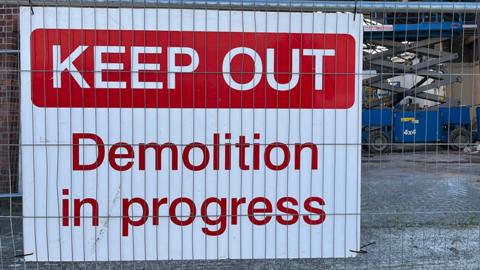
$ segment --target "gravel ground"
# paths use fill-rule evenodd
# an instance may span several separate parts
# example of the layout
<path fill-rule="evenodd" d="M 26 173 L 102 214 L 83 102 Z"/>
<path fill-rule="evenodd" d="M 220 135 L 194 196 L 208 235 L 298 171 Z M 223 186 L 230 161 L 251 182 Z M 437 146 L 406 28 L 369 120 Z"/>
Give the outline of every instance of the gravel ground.
<path fill-rule="evenodd" d="M 24 263 L 22 259 L 14 256 L 23 253 L 22 245 L 21 210 L 21 199 L 0 200 L 0 266 L 4 269 L 113 269 L 121 268 L 126 269 L 383 269 L 480 269 L 480 156 L 448 151 L 423 151 L 400 151 L 376 156 L 365 154 L 362 160 L 362 212 L 361 235 L 364 253 L 359 254 L 356 258 L 346 259 L 259 260 L 185 261 L 129 263 L 41 263 Z"/>

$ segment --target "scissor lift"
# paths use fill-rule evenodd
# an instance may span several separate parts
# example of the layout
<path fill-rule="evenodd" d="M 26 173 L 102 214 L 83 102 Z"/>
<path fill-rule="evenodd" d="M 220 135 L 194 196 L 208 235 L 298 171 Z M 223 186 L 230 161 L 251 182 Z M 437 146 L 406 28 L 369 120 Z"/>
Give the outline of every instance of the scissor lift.
<path fill-rule="evenodd" d="M 441 64 L 451 62 L 459 56 L 455 53 L 448 53 L 430 48 L 446 40 L 446 38 L 436 38 L 432 39 L 428 39 L 418 42 L 404 43 L 396 41 L 386 40 L 373 40 L 366 43 L 369 47 L 381 48 L 381 52 L 370 54 L 364 54 L 364 70 L 374 70 L 375 74 L 363 80 L 363 85 L 366 90 L 364 104 L 365 108 L 391 107 L 396 105 L 406 97 L 413 97 L 432 101 L 440 103 L 451 102 L 451 100 L 445 96 L 429 93 L 427 91 L 457 82 L 461 82 L 461 76 L 446 74 L 441 71 Z M 407 75 L 415 76 L 418 81 L 410 87 L 401 86 L 392 84 L 390 80 L 395 77 Z M 391 94 L 381 97 L 377 95 L 372 90 L 377 90 L 391 92 Z"/>
<path fill-rule="evenodd" d="M 462 81 L 461 75 L 446 74 L 442 69 L 443 64 L 453 62 L 458 58 L 458 54 L 441 50 L 442 43 L 449 42 L 455 36 L 464 32 L 464 21 L 452 21 L 440 23 L 430 23 L 428 28 L 417 16 L 419 23 L 415 25 L 403 24 L 385 25 L 372 20 L 367 21 L 364 34 L 364 70 L 370 72 L 370 76 L 365 76 L 363 82 L 363 101 L 362 139 L 364 144 L 372 152 L 387 152 L 393 143 L 445 143 L 456 149 L 460 149 L 478 138 L 479 132 L 472 132 L 472 126 L 470 114 L 470 107 L 461 105 L 459 100 L 449 97 L 444 93 L 439 93 L 442 87 Z M 401 78 L 410 78 L 411 85 L 399 82 Z M 424 107 L 419 106 L 419 102 L 424 102 Z M 388 19 L 382 18 L 383 22 L 388 22 Z M 453 19 L 461 17 L 452 16 Z"/>

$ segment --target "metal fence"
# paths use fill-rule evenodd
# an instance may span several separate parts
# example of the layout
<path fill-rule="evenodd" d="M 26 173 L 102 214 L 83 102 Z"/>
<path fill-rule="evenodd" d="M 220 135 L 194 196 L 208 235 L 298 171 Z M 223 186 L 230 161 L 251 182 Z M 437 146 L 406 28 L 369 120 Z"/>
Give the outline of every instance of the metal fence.
<path fill-rule="evenodd" d="M 480 269 L 480 146 L 480 126 L 476 123 L 480 112 L 480 68 L 478 31 L 480 2 L 257 1 L 5 1 L 0 8 L 0 209 L 0 265 L 2 269 L 88 269 L 101 267 L 135 269 L 191 268 L 246 269 L 379 269 L 383 268 L 428 269 Z M 333 106 L 332 114 L 314 112 L 326 109 L 313 102 L 306 109 L 289 95 L 285 105 L 275 96 L 242 96 L 238 104 L 229 96 L 214 95 L 211 108 L 202 89 L 220 89 L 221 72 L 196 69 L 195 54 L 175 60 L 143 56 L 138 58 L 137 79 L 143 87 L 161 88 L 159 77 L 170 88 L 171 73 L 145 72 L 179 61 L 177 72 L 199 74 L 194 76 L 173 74 L 172 90 L 176 87 L 202 88 L 187 99 L 168 96 L 168 103 L 161 108 L 158 94 L 141 93 L 138 101 L 131 95 L 125 104 L 119 92 L 119 106 L 107 93 L 104 107 L 99 95 L 90 104 L 84 95 L 48 98 L 48 85 L 68 84 L 69 91 L 79 86 L 97 91 L 96 79 L 107 83 L 106 89 L 122 89 L 119 82 L 123 75 L 118 65 L 122 60 L 117 42 L 140 42 L 140 52 L 161 55 L 159 49 L 146 50 L 167 35 L 167 45 L 175 39 L 175 33 L 160 33 L 160 24 L 175 32 L 189 31 L 191 37 L 179 35 L 182 44 L 199 44 L 219 63 L 221 46 L 235 43 L 232 32 L 244 34 L 237 41 L 260 49 L 271 37 L 276 39 L 276 51 L 285 49 L 281 39 L 263 33 L 287 33 L 288 48 L 317 34 L 362 33 L 353 52 L 361 56 L 350 69 L 322 72 L 332 76 L 334 95 L 357 84 L 358 95 L 347 113 Z M 121 216 L 120 200 L 127 189 L 130 198 L 136 197 L 170 197 L 178 182 L 181 198 L 208 197 L 211 178 L 214 184 L 213 197 L 236 199 L 240 229 L 236 235 L 231 208 L 224 213 L 219 200 L 214 214 L 182 208 L 181 212 L 145 212 L 142 203 L 130 201 L 132 208 Z M 264 214 L 247 211 L 247 202 L 257 196 L 279 200 L 279 194 L 303 200 L 316 191 L 315 183 L 326 201 L 323 216 L 328 223 L 308 226 L 250 225 L 248 219 L 299 220 L 314 220 L 312 213 L 292 212 Z M 163 146 L 182 155 L 188 147 L 202 149 L 205 162 L 205 151 L 221 160 L 211 172 L 196 172 L 200 156 L 196 151 L 190 164 L 176 166 L 191 166 L 176 172 L 174 157 L 160 155 L 160 164 L 144 161 L 143 166 L 157 168 L 155 172 L 128 173 L 129 144 L 136 148 L 155 139 L 173 144 Z M 247 169 L 222 172 L 222 166 L 227 167 L 227 147 L 251 147 L 248 151 L 273 151 L 272 172 L 255 167 L 253 159 L 244 156 Z M 242 61 L 226 80 L 244 82 L 228 85 L 241 91 L 250 84 L 242 76 L 267 76 L 275 71 L 257 71 L 257 52 L 250 59 Z M 310 88 L 318 74 L 312 61 L 310 71 L 294 71 L 294 50 L 275 59 L 291 68 L 270 78 L 284 80 L 283 87 L 293 89 L 287 75 L 310 75 Z M 62 204 L 89 197 L 108 205 L 108 211 L 95 214 L 93 201 L 85 202 L 82 210 L 61 213 Z M 292 164 L 284 174 L 274 166 L 280 166 L 279 151 L 283 137 L 291 154 Z M 122 230 L 123 220 L 132 227 L 141 220 L 156 218 L 168 227 Z M 95 61 L 112 61 L 104 67 L 113 71 L 102 77 L 94 63 L 73 62 L 84 52 Z M 91 159 L 102 152 L 108 158 L 121 160 L 116 169 L 102 169 Z M 196 237 L 197 229 L 221 230 L 223 216 L 228 220 L 225 231 L 227 244 L 222 247 L 223 235 Z M 299 143 L 313 141 L 303 147 L 313 152 L 311 158 L 299 159 L 297 168 L 292 162 Z M 74 132 L 96 134 L 106 140 L 88 144 L 71 138 Z M 111 42 L 115 44 L 105 51 L 114 56 L 96 58 L 87 46 L 107 46 Z M 212 27 L 225 37 L 191 34 L 197 27 Z M 174 225 L 196 217 L 206 219 L 175 230 Z M 189 13 L 206 23 L 187 25 Z M 100 225 L 93 230 L 72 226 L 76 223 Z M 116 156 L 101 148 L 126 148 Z M 262 112 L 254 111 L 256 99 L 264 101 Z M 71 52 L 84 40 L 91 40 L 75 54 Z M 86 149 L 73 161 L 75 146 Z M 317 148 L 320 170 L 313 165 L 314 153 Z M 347 63 L 324 62 L 324 68 L 329 68 Z M 275 86 L 259 79 L 264 91 Z M 48 60 L 62 54 L 54 68 Z M 305 80 L 299 79 L 299 89 L 309 88 Z M 77 162 L 77 170 L 61 166 Z M 356 168 L 355 158 L 361 156 L 361 168 Z M 133 235 L 131 240 L 123 240 L 122 233 Z M 242 21 L 240 29 L 234 24 L 235 18 Z M 168 123 L 168 134 L 164 136 L 164 123 Z M 328 210 L 330 200 L 338 206 Z M 191 101 L 190 110 L 180 110 Z M 243 130 L 252 133 L 240 139 Z M 302 62 L 307 51 L 299 51 Z M 269 97 L 277 99 L 269 108 Z M 237 206 L 245 196 L 245 206 Z M 71 51 L 60 48 L 67 43 Z M 344 102 L 335 98 L 334 106 Z M 164 47 L 162 56 L 171 53 Z M 324 130 L 338 130 L 332 135 Z M 144 159 L 158 157 L 144 154 Z M 222 13 L 229 19 L 221 22 Z M 293 202 L 285 199 L 287 207 Z"/>

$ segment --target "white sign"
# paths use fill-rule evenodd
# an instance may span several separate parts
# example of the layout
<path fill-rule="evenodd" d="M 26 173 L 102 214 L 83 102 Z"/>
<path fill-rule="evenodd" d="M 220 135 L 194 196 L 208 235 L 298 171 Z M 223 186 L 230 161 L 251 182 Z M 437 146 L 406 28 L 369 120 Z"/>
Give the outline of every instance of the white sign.
<path fill-rule="evenodd" d="M 362 52 L 362 17 L 351 14 L 341 14 L 162 9 L 126 9 L 39 7 L 23 7 L 21 11 L 21 97 L 24 252 L 28 261 L 116 261 L 147 260 L 351 257 L 360 245 L 360 149 L 361 97 L 359 93 Z"/>

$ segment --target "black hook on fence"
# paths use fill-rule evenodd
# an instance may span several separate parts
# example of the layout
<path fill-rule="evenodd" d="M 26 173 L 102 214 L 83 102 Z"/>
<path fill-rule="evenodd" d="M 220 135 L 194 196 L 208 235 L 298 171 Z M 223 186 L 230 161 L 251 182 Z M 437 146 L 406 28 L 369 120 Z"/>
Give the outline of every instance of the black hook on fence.
<path fill-rule="evenodd" d="M 377 243 L 374 241 L 372 242 L 370 242 L 364 245 L 362 245 L 358 251 L 354 250 L 348 250 L 351 252 L 359 254 L 364 254 L 369 253 L 365 250 L 362 249 L 371 245 L 375 245 Z"/>
<path fill-rule="evenodd" d="M 31 15 L 34 15 L 33 5 L 32 4 L 32 0 L 29 0 L 29 4 L 31 12 Z"/>
<path fill-rule="evenodd" d="M 31 253 L 23 254 L 16 255 L 13 257 L 18 258 L 22 258 L 28 256 L 30 256 L 34 254 L 32 251 Z"/>
<path fill-rule="evenodd" d="M 355 0 L 354 5 L 354 15 L 353 19 L 355 22 L 357 10 L 357 0 Z"/>

